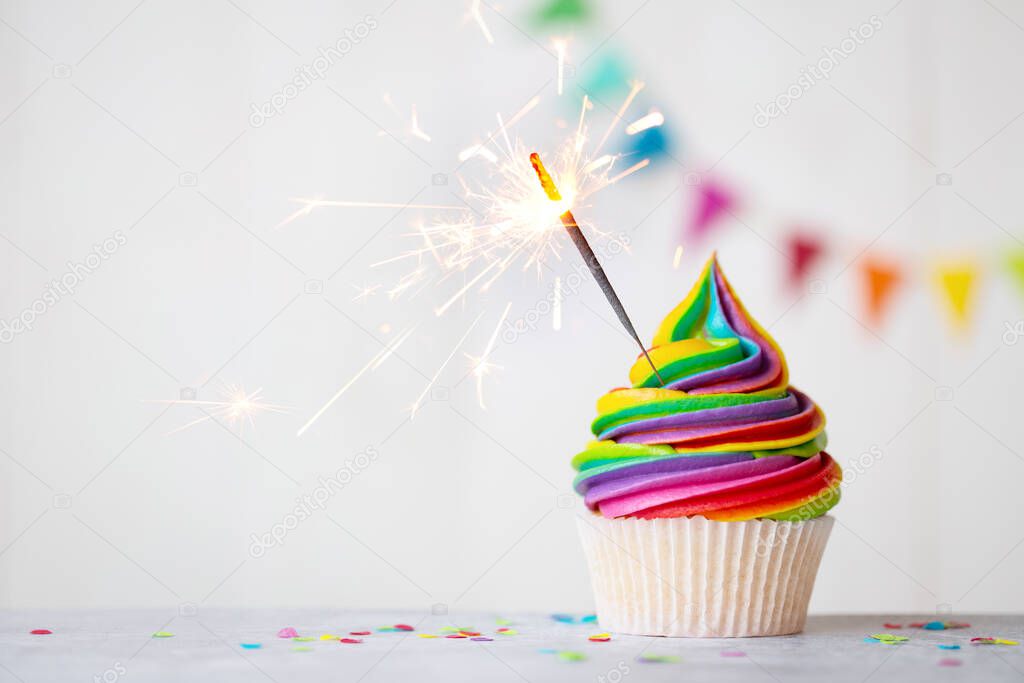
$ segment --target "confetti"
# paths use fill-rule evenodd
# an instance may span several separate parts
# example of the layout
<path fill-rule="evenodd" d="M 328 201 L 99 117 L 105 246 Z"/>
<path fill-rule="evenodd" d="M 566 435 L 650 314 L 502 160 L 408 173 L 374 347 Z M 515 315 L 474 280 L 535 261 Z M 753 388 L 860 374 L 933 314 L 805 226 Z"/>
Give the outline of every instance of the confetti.
<path fill-rule="evenodd" d="M 471 637 L 479 636 L 482 634 L 479 632 L 468 630 L 459 630 L 459 634 L 464 636 Z"/>
<path fill-rule="evenodd" d="M 355 636 L 362 636 L 371 635 L 371 631 L 352 631 L 351 630 L 350 635 Z"/>
<path fill-rule="evenodd" d="M 496 631 L 501 635 L 510 636 L 519 634 L 517 630 L 508 628 L 500 628 Z"/>
<path fill-rule="evenodd" d="M 923 628 L 929 630 L 945 630 L 946 626 L 943 622 L 935 621 L 924 623 Z"/>
<path fill-rule="evenodd" d="M 311 652 L 313 648 L 306 646 L 294 646 L 291 651 L 298 652 Z"/>
<path fill-rule="evenodd" d="M 554 621 L 561 623 L 574 623 L 574 619 L 571 615 L 563 614 L 552 614 L 551 617 Z"/>
<path fill-rule="evenodd" d="M 241 643 L 240 646 L 244 649 L 253 650 L 262 648 L 262 643 Z"/>
<path fill-rule="evenodd" d="M 608 633 L 601 633 L 589 636 L 588 640 L 592 642 L 607 642 L 611 640 L 611 635 Z"/>
<path fill-rule="evenodd" d="M 394 624 L 394 629 L 401 631 L 415 631 L 414 627 L 409 625 L 403 624 Z"/>
<path fill-rule="evenodd" d="M 338 638 L 338 636 L 331 634 L 322 634 L 319 638 L 319 640 L 323 641 L 334 640 Z"/>
<path fill-rule="evenodd" d="M 885 633 L 878 634 L 872 634 L 865 639 L 866 642 L 880 642 L 886 644 L 895 644 L 908 641 L 909 637 Z"/>
<path fill-rule="evenodd" d="M 419 636 L 417 637 L 428 639 L 438 638 L 440 636 L 434 635 L 436 634 L 425 633 L 421 633 L 416 635 Z"/>
<path fill-rule="evenodd" d="M 552 648 L 542 648 L 538 650 L 538 653 L 543 654 L 557 654 L 557 650 L 556 650 Z"/>
<path fill-rule="evenodd" d="M 943 650 L 957 650 L 961 649 L 961 646 L 957 644 L 938 644 L 937 647 Z"/>
<path fill-rule="evenodd" d="M 47 635 L 52 634 L 52 631 L 47 629 L 35 629 L 29 632 L 34 635 Z"/>
<path fill-rule="evenodd" d="M 308 636 L 297 636 L 293 638 L 293 642 L 312 642 L 316 640 L 315 638 Z"/>
<path fill-rule="evenodd" d="M 277 637 L 282 638 L 288 639 L 297 637 L 298 635 L 297 631 L 291 627 L 284 627 L 277 633 Z"/>
<path fill-rule="evenodd" d="M 493 642 L 493 639 L 489 637 L 483 636 L 478 636 L 470 638 L 472 641 L 481 642 Z"/>
<path fill-rule="evenodd" d="M 912 628 L 918 628 L 930 630 L 937 630 L 954 629 L 969 628 L 971 624 L 964 622 L 949 621 L 949 622 L 932 621 L 930 622 L 916 622 L 908 624 Z"/>
<path fill-rule="evenodd" d="M 746 657 L 745 653 L 741 651 L 727 651 L 729 650 L 720 652 L 720 656 L 725 657 L 730 657 L 734 658 L 741 657 Z"/>
<path fill-rule="evenodd" d="M 581 618 L 580 621 L 582 623 L 596 623 L 597 619 L 597 616 L 593 614 L 587 615 Z"/>
<path fill-rule="evenodd" d="M 391 626 L 383 626 L 385 627 L 380 627 L 376 630 L 379 632 L 395 632 L 398 630 L 397 629 Z"/>
<path fill-rule="evenodd" d="M 513 623 L 510 619 L 501 617 L 497 617 L 495 621 L 500 626 L 507 626 Z"/>
<path fill-rule="evenodd" d="M 339 642 L 347 644 L 361 644 L 363 641 L 357 638 L 350 638 L 344 637 L 339 639 Z"/>
<path fill-rule="evenodd" d="M 957 659 L 949 658 L 946 658 L 939 660 L 938 665 L 945 667 L 955 667 L 962 666 L 962 661 Z"/>
<path fill-rule="evenodd" d="M 158 631 L 152 634 L 152 638 L 169 638 L 174 636 L 174 634 L 169 632 L 163 631 Z"/>
<path fill-rule="evenodd" d="M 573 662 L 578 661 L 582 661 L 586 659 L 586 656 L 582 653 L 574 651 L 560 651 L 556 654 L 561 661 L 569 661 Z"/>
<path fill-rule="evenodd" d="M 449 634 L 445 636 L 445 638 L 454 639 L 465 639 L 466 637 L 465 635 L 459 634 Z"/>
<path fill-rule="evenodd" d="M 992 637 L 978 637 L 970 639 L 972 643 L 980 645 L 1005 645 L 1014 646 L 1019 645 L 1018 641 Z"/>
<path fill-rule="evenodd" d="M 901 629 L 902 625 L 901 624 L 889 623 L 885 623 L 884 622 L 883 627 L 889 629 Z"/>
<path fill-rule="evenodd" d="M 644 654 L 637 657 L 637 661 L 645 663 L 676 663 L 680 661 L 679 657 L 667 655 Z"/>

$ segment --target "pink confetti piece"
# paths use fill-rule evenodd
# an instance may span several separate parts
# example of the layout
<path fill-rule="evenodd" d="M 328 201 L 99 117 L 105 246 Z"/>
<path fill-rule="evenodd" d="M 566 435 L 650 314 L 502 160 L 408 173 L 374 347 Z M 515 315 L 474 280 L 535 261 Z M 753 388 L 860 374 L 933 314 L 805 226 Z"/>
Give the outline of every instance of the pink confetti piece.
<path fill-rule="evenodd" d="M 299 634 L 295 629 L 291 627 L 286 627 L 279 630 L 276 637 L 283 638 L 296 638 Z"/>
<path fill-rule="evenodd" d="M 363 630 L 365 631 L 352 631 L 351 630 L 350 635 L 355 636 L 365 636 L 370 635 L 373 633 L 370 631 Z"/>
<path fill-rule="evenodd" d="M 460 634 L 449 634 L 444 637 L 450 639 L 465 639 L 467 636 Z"/>
<path fill-rule="evenodd" d="M 52 634 L 52 631 L 47 629 L 35 629 L 31 631 L 30 630 L 30 634 L 37 635 L 47 635 Z"/>
<path fill-rule="evenodd" d="M 962 661 L 958 659 L 950 658 L 946 658 L 939 660 L 938 665 L 945 667 L 957 667 L 962 666 Z"/>
<path fill-rule="evenodd" d="M 394 624 L 394 628 L 401 631 L 413 631 L 414 627 L 410 625 L 402 624 Z"/>
<path fill-rule="evenodd" d="M 359 644 L 363 642 L 361 639 L 355 638 L 348 638 L 344 637 L 339 639 L 339 642 L 347 644 Z"/>

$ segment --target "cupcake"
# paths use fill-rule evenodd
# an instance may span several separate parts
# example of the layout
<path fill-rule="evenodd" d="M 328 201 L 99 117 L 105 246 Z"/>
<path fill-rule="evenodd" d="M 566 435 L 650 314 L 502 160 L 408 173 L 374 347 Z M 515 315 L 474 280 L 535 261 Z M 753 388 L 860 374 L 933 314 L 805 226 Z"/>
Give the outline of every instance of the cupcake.
<path fill-rule="evenodd" d="M 630 371 L 631 388 L 614 389 L 599 399 L 592 431 L 596 439 L 571 461 L 578 473 L 573 484 L 590 511 L 578 523 L 593 583 L 598 619 L 604 629 L 629 634 L 693 637 L 730 637 L 792 634 L 802 630 L 815 577 L 834 520 L 824 514 L 840 500 L 841 468 L 826 452 L 825 415 L 809 397 L 790 385 L 785 358 L 776 343 L 748 314 L 712 256 L 689 295 L 662 321 L 648 353 L 662 380 L 641 355 Z"/>

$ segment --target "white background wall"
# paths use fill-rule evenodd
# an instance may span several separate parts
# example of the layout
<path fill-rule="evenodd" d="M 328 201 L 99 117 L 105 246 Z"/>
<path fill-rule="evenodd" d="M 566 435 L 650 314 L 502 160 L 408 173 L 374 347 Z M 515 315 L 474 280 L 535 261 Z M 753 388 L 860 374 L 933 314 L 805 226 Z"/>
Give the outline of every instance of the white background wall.
<path fill-rule="evenodd" d="M 0 352 L 0 490 L 0 606 L 311 605 L 586 610 L 591 603 L 572 511 L 556 505 L 571 483 L 568 459 L 585 444 L 598 395 L 624 382 L 635 352 L 593 285 L 566 299 L 564 330 L 555 334 L 547 323 L 493 355 L 504 370 L 487 380 L 487 411 L 479 409 L 461 352 L 440 379 L 451 399 L 429 402 L 410 423 L 407 409 L 479 310 L 487 312 L 465 347 L 478 355 L 507 300 L 520 317 L 548 293 L 551 281 L 517 274 L 437 320 L 433 292 L 393 303 L 381 294 L 353 303 L 354 285 L 392 283 L 398 271 L 368 267 L 411 246 L 406 234 L 419 211 L 324 210 L 279 230 L 295 196 L 449 203 L 451 188 L 431 185 L 432 173 L 453 171 L 456 153 L 540 91 L 542 103 L 520 131 L 547 149 L 582 95 L 573 83 L 559 102 L 547 37 L 528 22 L 521 2 L 483 10 L 496 42 L 489 47 L 473 22 L 463 23 L 465 3 L 204 0 L 82 3 L 3 0 L 0 10 L 0 264 L 5 274 L 0 315 L 15 317 L 96 243 L 122 230 L 128 242 Z M 1024 348 L 1002 343 L 1004 323 L 1021 319 L 1021 300 L 997 270 L 1000 250 L 1020 239 L 1024 8 L 1007 1 L 747 2 L 606 2 L 593 28 L 577 31 L 571 61 L 597 48 L 625 54 L 648 85 L 643 102 L 666 111 L 686 170 L 714 168 L 744 191 L 745 207 L 712 240 L 735 287 L 787 352 L 793 381 L 826 409 L 833 454 L 844 464 L 877 446 L 883 456 L 848 486 L 812 606 L 819 611 L 932 611 L 943 602 L 960 611 L 1024 609 L 1019 484 L 1024 468 L 1018 394 Z M 674 161 L 607 192 L 592 208 L 608 230 L 633 230 L 633 251 L 607 267 L 645 337 L 689 288 L 707 248 L 694 249 L 674 271 L 670 260 L 692 197 Z M 972 330 L 952 338 L 929 285 L 926 258 L 937 250 L 980 250 L 987 268 Z M 293 413 L 264 416 L 241 436 L 214 422 L 167 435 L 201 414 L 195 408 L 147 403 L 195 386 L 209 399 L 222 381 L 257 388 Z M 857 268 L 843 269 L 868 244 L 901 254 L 913 274 L 878 339 L 859 324 Z M 250 556 L 251 534 L 264 534 L 325 476 L 371 445 L 381 456 L 315 515 L 259 558 Z M 754 105 L 781 94 L 811 62 L 876 14 L 884 27 L 767 128 L 753 126 Z M 367 15 L 379 26 L 328 74 L 261 127 L 250 126 L 250 111 Z M 782 287 L 781 240 L 794 222 L 827 230 L 837 248 L 817 273 L 828 293 L 796 297 Z M 376 372 L 360 381 L 300 440 L 295 430 L 397 332 L 418 322 L 417 335 Z M 415 102 L 430 144 L 403 133 L 406 122 L 382 101 L 386 91 L 404 112 Z M 567 276 L 577 260 L 567 252 L 555 269 Z M 303 293 L 308 280 L 324 280 L 324 293 Z M 939 387 L 952 387 L 952 401 L 935 401 Z M 952 173 L 952 186 L 936 185 L 938 173 Z"/>

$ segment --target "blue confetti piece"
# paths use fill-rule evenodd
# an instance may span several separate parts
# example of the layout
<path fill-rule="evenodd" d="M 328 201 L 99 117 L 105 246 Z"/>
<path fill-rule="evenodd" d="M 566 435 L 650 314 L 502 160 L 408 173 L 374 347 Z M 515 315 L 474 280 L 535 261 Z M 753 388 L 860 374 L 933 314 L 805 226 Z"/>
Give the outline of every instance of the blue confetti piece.
<path fill-rule="evenodd" d="M 556 649 L 548 648 L 543 648 L 538 650 L 538 653 L 545 654 L 554 654 L 558 651 Z"/>
<path fill-rule="evenodd" d="M 241 643 L 240 646 L 244 649 L 253 650 L 262 648 L 262 643 Z"/>
<path fill-rule="evenodd" d="M 575 622 L 575 618 L 570 615 L 564 614 L 554 614 L 550 617 L 555 621 L 561 623 L 568 623 L 570 624 Z"/>
<path fill-rule="evenodd" d="M 596 623 L 597 619 L 596 615 L 590 614 L 592 615 L 587 615 L 581 618 L 581 623 Z"/>
<path fill-rule="evenodd" d="M 961 646 L 957 644 L 938 644 L 937 647 L 943 650 L 957 650 L 961 649 Z"/>
<path fill-rule="evenodd" d="M 929 630 L 944 630 L 946 627 L 944 623 L 940 621 L 932 621 L 924 624 L 923 628 Z"/>

